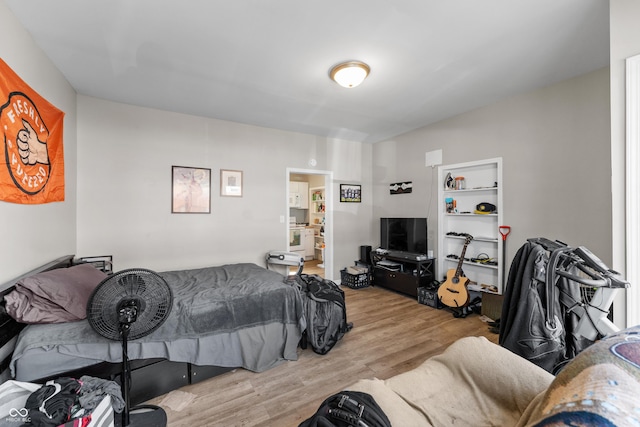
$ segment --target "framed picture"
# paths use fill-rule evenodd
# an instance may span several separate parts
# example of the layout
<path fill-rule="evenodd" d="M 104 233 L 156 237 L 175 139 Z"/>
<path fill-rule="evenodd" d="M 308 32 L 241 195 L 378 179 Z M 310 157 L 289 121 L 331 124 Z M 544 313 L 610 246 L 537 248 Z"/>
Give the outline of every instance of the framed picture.
<path fill-rule="evenodd" d="M 344 184 L 340 184 L 340 202 L 354 202 L 361 203 L 361 186 L 359 185 Z"/>
<path fill-rule="evenodd" d="M 107 256 L 101 256 L 81 257 L 80 261 L 91 264 L 98 269 L 108 274 L 113 274 L 113 268 L 112 255 Z"/>
<path fill-rule="evenodd" d="M 177 166 L 172 166 L 172 198 L 171 213 L 210 213 L 211 185 L 211 169 Z"/>
<path fill-rule="evenodd" d="M 242 178 L 243 172 L 238 170 L 221 170 L 220 177 L 220 192 L 221 196 L 242 197 L 243 193 L 243 183 Z"/>
<path fill-rule="evenodd" d="M 390 184 L 390 194 L 402 194 L 411 193 L 412 191 L 412 182 L 410 181 L 408 182 L 402 182 Z"/>

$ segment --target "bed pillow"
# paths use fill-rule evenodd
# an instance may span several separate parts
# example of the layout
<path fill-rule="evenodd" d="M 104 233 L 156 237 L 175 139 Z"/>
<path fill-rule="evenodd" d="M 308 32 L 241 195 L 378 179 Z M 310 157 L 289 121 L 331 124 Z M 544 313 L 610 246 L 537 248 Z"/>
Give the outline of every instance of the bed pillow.
<path fill-rule="evenodd" d="M 15 290 L 5 296 L 7 313 L 15 319 L 24 323 L 59 323 L 84 319 L 86 315 L 86 308 L 89 297 L 95 288 L 108 275 L 89 264 L 81 264 L 72 267 L 48 271 L 27 277 L 18 281 L 15 286 Z"/>

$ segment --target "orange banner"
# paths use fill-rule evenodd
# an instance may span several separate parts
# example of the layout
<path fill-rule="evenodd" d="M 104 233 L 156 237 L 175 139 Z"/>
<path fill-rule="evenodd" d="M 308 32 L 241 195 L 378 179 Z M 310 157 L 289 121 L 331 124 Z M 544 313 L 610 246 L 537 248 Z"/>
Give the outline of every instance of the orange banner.
<path fill-rule="evenodd" d="M 0 164 L 0 200 L 8 202 L 24 204 L 39 204 L 59 201 L 63 201 L 65 195 L 64 176 L 63 129 L 64 113 L 55 107 L 26 84 L 5 62 L 0 59 L 0 129 L 3 146 Z"/>

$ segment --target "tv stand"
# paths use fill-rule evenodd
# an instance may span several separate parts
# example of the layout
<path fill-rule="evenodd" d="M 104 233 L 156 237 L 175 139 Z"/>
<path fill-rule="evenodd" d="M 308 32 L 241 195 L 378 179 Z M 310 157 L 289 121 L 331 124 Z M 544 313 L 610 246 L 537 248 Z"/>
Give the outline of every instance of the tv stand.
<path fill-rule="evenodd" d="M 429 286 L 435 278 L 435 258 L 428 258 L 424 255 L 398 251 L 387 251 L 383 254 L 372 251 L 371 256 L 374 268 L 373 271 L 373 278 L 375 286 L 382 286 L 417 298 L 418 287 Z"/>

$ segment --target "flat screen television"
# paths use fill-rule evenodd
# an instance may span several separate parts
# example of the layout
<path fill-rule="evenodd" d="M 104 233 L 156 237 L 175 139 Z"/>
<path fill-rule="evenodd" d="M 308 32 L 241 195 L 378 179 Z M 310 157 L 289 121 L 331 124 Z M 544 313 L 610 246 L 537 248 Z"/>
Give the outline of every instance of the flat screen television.
<path fill-rule="evenodd" d="M 427 218 L 380 218 L 380 247 L 384 249 L 400 251 L 418 254 L 427 254 Z"/>

